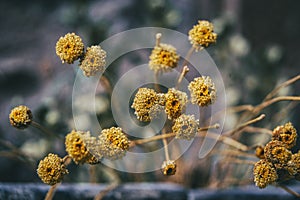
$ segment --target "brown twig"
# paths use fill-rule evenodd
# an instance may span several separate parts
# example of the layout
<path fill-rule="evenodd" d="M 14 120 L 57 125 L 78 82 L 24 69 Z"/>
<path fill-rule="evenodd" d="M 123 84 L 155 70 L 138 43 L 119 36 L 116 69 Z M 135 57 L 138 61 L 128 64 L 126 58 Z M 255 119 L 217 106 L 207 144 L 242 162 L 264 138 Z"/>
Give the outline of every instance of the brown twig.
<path fill-rule="evenodd" d="M 244 128 L 249 125 L 257 122 L 261 120 L 265 117 L 265 114 L 261 114 L 261 115 L 255 118 L 244 123 L 240 125 L 236 128 L 232 130 L 228 131 L 225 133 L 223 134 L 226 135 L 232 135 Z"/>
<path fill-rule="evenodd" d="M 183 68 L 179 77 L 175 88 L 178 89 L 180 84 L 181 84 L 182 81 L 185 75 L 189 72 L 189 68 L 185 65 Z"/>
<path fill-rule="evenodd" d="M 300 194 L 296 192 L 285 186 L 278 183 L 274 185 L 276 185 L 276 186 L 281 188 L 287 192 L 293 195 L 298 198 L 300 198 Z"/>
<path fill-rule="evenodd" d="M 117 187 L 118 185 L 117 183 L 113 183 L 109 185 L 105 188 L 105 189 L 101 191 L 95 196 L 94 200 L 100 200 L 109 192 Z"/>
<path fill-rule="evenodd" d="M 264 101 L 266 101 L 272 98 L 273 97 L 278 93 L 280 89 L 289 85 L 299 80 L 300 79 L 300 75 L 298 75 L 286 81 L 275 88 L 265 97 Z"/>
<path fill-rule="evenodd" d="M 57 183 L 57 184 L 51 186 L 47 193 L 45 197 L 45 200 L 52 200 L 54 195 L 57 188 L 61 183 Z"/>

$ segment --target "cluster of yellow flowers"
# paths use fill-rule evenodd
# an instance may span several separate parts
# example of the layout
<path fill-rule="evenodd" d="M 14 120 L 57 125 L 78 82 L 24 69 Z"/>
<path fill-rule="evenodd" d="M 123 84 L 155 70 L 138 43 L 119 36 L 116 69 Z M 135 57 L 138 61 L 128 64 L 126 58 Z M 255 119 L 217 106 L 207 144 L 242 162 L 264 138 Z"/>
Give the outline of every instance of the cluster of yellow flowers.
<path fill-rule="evenodd" d="M 73 130 L 65 136 L 65 149 L 68 155 L 62 158 L 55 154 L 50 153 L 38 163 L 37 174 L 45 184 L 54 185 L 62 181 L 64 176 L 68 174 L 67 165 L 71 159 L 77 164 L 98 164 L 102 158 L 113 160 L 120 159 L 124 157 L 130 146 L 130 141 L 120 127 L 110 127 L 112 128 L 102 130 L 100 134 L 96 137 L 90 135 L 90 132 Z M 170 121 L 171 119 L 173 123 L 172 131 L 176 134 L 176 138 L 190 140 L 194 137 L 198 130 L 199 121 L 192 115 L 188 115 L 184 113 L 189 99 L 186 93 L 175 88 L 169 88 L 166 93 L 161 93 L 150 88 L 139 88 L 136 94 L 132 105 L 138 120 L 148 122 L 152 120 L 164 111 Z M 59 38 L 56 44 L 56 53 L 63 63 L 72 64 L 79 59 L 79 66 L 85 76 L 94 76 L 97 72 L 104 73 L 106 62 L 106 52 L 98 45 L 91 46 L 86 48 L 80 36 L 73 33 L 69 33 Z M 169 44 L 160 43 L 161 34 L 156 34 L 156 44 L 149 58 L 149 67 L 157 74 L 170 71 L 178 65 L 180 56 L 178 55 L 175 47 Z M 216 97 L 216 90 L 211 78 L 204 76 L 193 79 L 188 88 L 191 94 L 191 102 L 200 106 L 207 106 L 215 101 Z M 189 33 L 189 39 L 194 48 L 199 51 L 200 47 L 207 47 L 216 41 L 216 34 L 214 33 L 212 24 L 206 21 L 200 21 Z M 31 111 L 27 106 L 20 105 L 11 110 L 9 117 L 11 125 L 19 129 L 26 129 L 32 122 L 33 115 Z M 176 171 L 176 162 L 168 159 L 162 163 L 162 171 L 164 175 L 173 175 Z"/>
<path fill-rule="evenodd" d="M 264 188 L 268 185 L 277 181 L 290 179 L 293 178 L 299 179 L 300 175 L 300 152 L 292 154 L 291 149 L 296 143 L 297 135 L 296 130 L 290 122 L 284 125 L 276 127 L 273 131 L 272 136 L 272 140 L 263 147 L 258 147 L 256 151 L 256 155 L 261 158 L 254 166 L 253 172 L 254 174 L 254 181 L 256 185 L 260 188 Z"/>
<path fill-rule="evenodd" d="M 181 91 L 176 88 L 169 88 L 167 93 L 161 93 L 150 88 L 139 88 L 138 92 L 136 93 L 131 107 L 134 109 L 137 119 L 141 121 L 148 122 L 159 116 L 160 113 L 165 112 L 169 120 L 173 122 L 172 130 L 176 135 L 176 139 L 182 139 L 191 140 L 198 131 L 199 122 L 194 115 L 189 115 L 185 114 L 186 105 L 188 104 L 189 100 L 188 96 L 185 92 Z M 161 43 L 162 34 L 158 33 L 156 36 L 156 43 L 149 57 L 149 67 L 156 75 L 170 71 L 175 68 L 178 64 L 180 56 L 177 53 L 175 47 L 169 44 Z M 191 96 L 190 102 L 198 105 L 202 107 L 207 106 L 214 103 L 216 99 L 216 89 L 213 82 L 209 76 L 200 76 L 191 81 L 188 86 Z M 197 51 L 209 46 L 211 44 L 216 42 L 217 34 L 214 33 L 213 26 L 209 21 L 202 20 L 189 31 L 189 39 L 193 49 Z M 166 175 L 173 175 L 176 171 L 176 165 L 174 160 L 167 160 L 162 164 L 163 174 Z"/>
<path fill-rule="evenodd" d="M 60 37 L 56 44 L 56 53 L 60 58 L 62 62 L 63 63 L 67 62 L 65 63 L 71 64 L 75 61 L 79 59 L 80 59 L 80 63 L 79 66 L 82 70 L 85 76 L 88 76 L 86 77 L 97 75 L 95 74 L 99 72 L 103 73 L 105 69 L 106 61 L 106 53 L 99 45 L 95 45 L 87 48 L 86 52 L 84 52 L 84 44 L 79 36 L 74 33 L 67 33 L 64 37 Z"/>

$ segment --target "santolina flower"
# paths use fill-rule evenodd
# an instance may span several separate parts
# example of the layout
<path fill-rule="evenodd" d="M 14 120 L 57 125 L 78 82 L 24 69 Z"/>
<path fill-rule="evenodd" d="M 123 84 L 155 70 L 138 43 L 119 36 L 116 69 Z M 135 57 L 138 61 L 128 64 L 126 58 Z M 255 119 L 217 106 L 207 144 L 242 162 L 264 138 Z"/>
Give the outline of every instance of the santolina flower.
<path fill-rule="evenodd" d="M 265 188 L 268 185 L 276 181 L 278 177 L 277 173 L 275 169 L 271 163 L 263 159 L 255 163 L 253 171 L 254 177 L 254 181 L 257 187 L 261 188 Z"/>
<path fill-rule="evenodd" d="M 193 82 L 192 80 L 188 86 L 188 88 L 191 94 L 191 101 L 193 104 L 197 104 L 200 106 L 207 106 L 210 104 L 214 103 L 216 99 L 216 89 L 214 84 L 209 76 L 201 76 L 203 77 L 198 77 L 193 80 Z"/>
<path fill-rule="evenodd" d="M 171 45 L 167 44 L 160 43 L 156 46 L 155 46 L 149 58 L 149 68 L 155 72 L 165 72 L 170 70 L 171 69 L 176 67 L 178 63 L 179 59 L 179 56 L 176 51 L 176 48 Z"/>
<path fill-rule="evenodd" d="M 27 106 L 21 105 L 12 109 L 10 114 L 9 115 L 10 122 L 13 127 L 20 129 L 24 129 L 28 127 L 32 121 L 33 116 L 31 111 Z"/>
<path fill-rule="evenodd" d="M 63 64 L 65 61 L 66 63 L 71 64 L 82 56 L 84 52 L 84 45 L 81 38 L 77 35 L 74 33 L 69 33 L 64 36 L 65 37 L 60 37 L 56 44 L 56 53 L 60 58 Z"/>
<path fill-rule="evenodd" d="M 165 111 L 169 119 L 175 119 L 179 117 L 184 111 L 185 110 L 188 99 L 186 93 L 175 89 L 176 88 L 169 88 L 169 89 L 165 96 L 166 100 L 165 105 Z"/>
<path fill-rule="evenodd" d="M 295 128 L 293 127 L 292 123 L 289 122 L 285 124 L 286 125 L 276 127 L 273 131 L 272 140 L 276 140 L 280 141 L 284 143 L 288 149 L 293 148 L 291 147 L 295 146 L 297 137 L 297 132 Z"/>
<path fill-rule="evenodd" d="M 49 153 L 44 159 L 40 161 L 38 166 L 37 173 L 41 180 L 45 183 L 49 185 L 53 185 L 62 181 L 64 175 L 68 174 L 68 169 L 67 171 L 66 167 L 63 162 L 63 159 L 59 157 L 59 156 L 55 154 Z"/>
<path fill-rule="evenodd" d="M 289 160 L 288 164 L 287 168 L 286 168 L 290 175 L 297 175 L 295 174 L 299 175 L 300 173 L 300 151 L 298 151 L 298 153 L 293 154 L 290 161 Z"/>
<path fill-rule="evenodd" d="M 135 115 L 136 115 L 138 120 L 147 122 L 151 120 L 149 113 L 152 106 L 156 104 L 159 99 L 156 92 L 152 89 L 148 88 L 139 88 L 139 89 L 135 96 L 133 103 L 131 107 L 134 109 L 135 109 Z"/>
<path fill-rule="evenodd" d="M 189 32 L 189 38 L 190 42 L 196 50 L 203 49 L 201 48 L 207 47 L 211 44 L 216 42 L 217 36 L 216 32 L 215 34 L 213 24 L 205 20 L 199 20 L 197 25 L 194 25 L 192 29 Z"/>
<path fill-rule="evenodd" d="M 176 173 L 176 164 L 174 160 L 166 160 L 168 161 L 164 161 L 162 165 L 162 170 L 163 174 L 168 176 L 173 175 Z"/>
<path fill-rule="evenodd" d="M 102 153 L 103 157 L 108 159 L 113 160 L 119 159 L 125 156 L 126 152 L 129 148 L 129 144 L 130 142 L 124 133 L 123 133 L 121 128 L 117 127 L 112 127 L 109 129 L 103 129 L 101 133 L 98 138 L 99 138 L 99 151 Z"/>
<path fill-rule="evenodd" d="M 84 134 L 86 138 L 87 137 L 91 137 L 90 136 L 89 132 L 85 132 L 72 130 L 67 136 L 66 135 L 65 142 L 66 150 L 76 164 L 82 164 L 86 163 L 93 164 L 99 163 L 99 160 L 95 158 L 96 157 L 92 155 L 87 148 L 87 146 L 84 142 L 83 137 Z"/>
<path fill-rule="evenodd" d="M 291 158 L 292 157 L 292 153 L 287 149 L 285 144 L 283 142 L 274 140 L 276 141 L 271 141 L 265 146 L 264 151 L 265 158 L 270 162 L 277 168 L 275 169 L 280 169 L 285 168 L 288 162 Z"/>
<path fill-rule="evenodd" d="M 105 69 L 106 62 L 105 57 L 106 59 L 106 52 L 98 45 L 94 46 L 92 46 L 87 48 L 86 52 L 80 61 L 80 67 L 83 71 L 84 75 L 88 77 L 90 76 L 94 76 L 97 72 L 99 72 L 103 73 Z"/>
<path fill-rule="evenodd" d="M 174 124 L 172 128 L 172 131 L 176 134 L 176 138 L 179 139 L 183 139 L 190 140 L 194 137 L 197 132 L 198 126 L 198 120 L 195 119 L 194 115 L 188 115 L 182 114 L 176 119 Z"/>

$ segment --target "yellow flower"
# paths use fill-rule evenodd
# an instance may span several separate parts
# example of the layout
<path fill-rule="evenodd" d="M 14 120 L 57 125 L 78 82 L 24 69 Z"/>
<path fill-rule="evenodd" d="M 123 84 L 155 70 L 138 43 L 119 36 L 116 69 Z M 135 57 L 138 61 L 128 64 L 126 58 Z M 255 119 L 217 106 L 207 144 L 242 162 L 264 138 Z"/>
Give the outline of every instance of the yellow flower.
<path fill-rule="evenodd" d="M 67 171 L 66 167 L 63 162 L 63 159 L 59 157 L 59 156 L 55 154 L 49 153 L 44 159 L 40 161 L 38 166 L 37 173 L 41 180 L 45 183 L 49 185 L 53 185 L 62 181 L 64 175 L 68 174 L 68 169 Z"/>
<path fill-rule="evenodd" d="M 90 137 L 90 133 L 89 132 L 85 132 L 72 130 L 69 134 L 66 135 L 65 142 L 66 150 L 76 164 L 85 164 L 83 163 L 95 164 L 99 163 L 99 159 L 94 156 L 88 149 L 87 146 L 84 141 L 84 137 Z"/>
<path fill-rule="evenodd" d="M 161 43 L 154 47 L 154 48 L 149 58 L 149 68 L 155 72 L 165 72 L 169 71 L 177 66 L 179 60 L 179 56 L 176 51 L 176 48 L 171 45 Z"/>
<path fill-rule="evenodd" d="M 169 89 L 165 96 L 166 100 L 165 105 L 165 111 L 168 116 L 169 119 L 175 119 L 179 117 L 185 110 L 187 102 L 187 97 L 186 93 L 183 92 L 175 89 L 176 88 L 169 88 Z"/>
<path fill-rule="evenodd" d="M 216 32 L 215 34 L 213 24 L 208 21 L 204 20 L 199 20 L 197 25 L 194 25 L 192 29 L 189 32 L 189 39 L 191 43 L 196 50 L 197 52 L 200 48 L 200 50 L 205 47 L 207 47 L 211 44 L 216 42 L 217 36 Z"/>
<path fill-rule="evenodd" d="M 275 169 L 271 163 L 265 160 L 261 160 L 257 162 L 256 162 L 254 166 L 253 172 L 254 176 L 254 181 L 257 187 L 261 188 L 265 188 L 268 185 L 276 181 L 278 177 L 277 173 Z"/>
<path fill-rule="evenodd" d="M 176 119 L 174 124 L 172 128 L 172 131 L 176 134 L 176 138 L 179 139 L 183 139 L 190 140 L 194 137 L 197 132 L 198 126 L 198 120 L 195 119 L 194 115 L 188 115 L 182 114 Z"/>
<path fill-rule="evenodd" d="M 168 176 L 173 175 L 176 173 L 176 166 L 177 168 L 175 161 L 173 160 L 166 160 L 168 161 L 164 161 L 162 165 L 162 170 L 163 174 Z"/>
<path fill-rule="evenodd" d="M 108 159 L 113 160 L 119 159 L 125 156 L 126 152 L 129 148 L 129 146 L 130 142 L 124 133 L 122 133 L 122 129 L 118 127 L 112 127 L 109 129 L 103 129 L 101 133 L 98 138 L 99 138 L 99 151 L 102 153 L 103 157 Z"/>
<path fill-rule="evenodd" d="M 209 76 L 201 76 L 203 77 L 198 77 L 189 83 L 188 88 L 190 90 L 191 96 L 191 101 L 193 104 L 197 104 L 200 106 L 207 106 L 210 104 L 214 103 L 216 99 L 216 89 L 214 84 Z"/>
<path fill-rule="evenodd" d="M 272 140 L 276 140 L 281 141 L 285 144 L 288 149 L 291 149 L 294 145 L 295 147 L 297 136 L 297 132 L 295 128 L 293 127 L 292 123 L 289 122 L 284 125 L 285 126 L 280 126 L 276 127 L 273 131 Z"/>
<path fill-rule="evenodd" d="M 277 168 L 275 169 L 280 169 L 285 168 L 288 162 L 291 158 L 292 157 L 292 153 L 287 149 L 285 144 L 283 142 L 274 140 L 276 141 L 271 141 L 267 144 L 266 145 L 264 149 L 264 155 L 266 159 L 267 160 L 272 163 Z"/>
<path fill-rule="evenodd" d="M 33 116 L 31 111 L 27 106 L 21 105 L 12 109 L 10 114 L 9 117 L 11 125 L 16 128 L 20 129 L 24 129 L 28 127 L 32 121 Z"/>
<path fill-rule="evenodd" d="M 135 109 L 135 115 L 136 115 L 138 120 L 146 122 L 151 120 L 149 113 L 151 108 L 156 104 L 159 99 L 158 95 L 157 94 L 153 89 L 145 88 L 139 88 L 139 89 L 135 96 L 133 103 L 131 107 L 134 109 Z"/>
<path fill-rule="evenodd" d="M 106 62 L 105 57 L 106 59 L 106 52 L 98 45 L 94 46 L 92 46 L 87 48 L 86 52 L 83 57 L 80 61 L 80 67 L 83 71 L 84 75 L 88 77 L 90 76 L 94 76 L 97 72 L 99 72 L 103 73 L 105 69 Z"/>
<path fill-rule="evenodd" d="M 83 55 L 84 51 L 84 45 L 81 38 L 77 35 L 74 33 L 69 33 L 64 36 L 65 37 L 60 37 L 56 44 L 56 53 L 60 58 L 62 62 L 62 63 L 66 62 L 69 64 L 75 63 L 73 62 L 78 59 Z"/>

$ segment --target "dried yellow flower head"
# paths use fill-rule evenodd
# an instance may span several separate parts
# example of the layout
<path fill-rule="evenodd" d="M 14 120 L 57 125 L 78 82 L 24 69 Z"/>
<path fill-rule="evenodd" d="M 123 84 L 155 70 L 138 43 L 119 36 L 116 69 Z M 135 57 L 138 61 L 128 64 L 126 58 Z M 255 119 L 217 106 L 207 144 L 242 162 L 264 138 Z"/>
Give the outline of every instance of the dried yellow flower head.
<path fill-rule="evenodd" d="M 285 144 L 283 142 L 274 140 L 276 141 L 271 141 L 266 145 L 264 149 L 264 153 L 266 160 L 272 163 L 276 168 L 277 169 L 281 169 L 285 168 L 288 162 L 291 158 L 292 157 L 292 153 L 287 149 Z"/>
<path fill-rule="evenodd" d="M 165 96 L 166 100 L 165 105 L 165 111 L 169 119 L 175 119 L 179 117 L 185 110 L 188 99 L 187 94 L 184 92 L 177 90 L 174 88 L 169 88 L 168 91 Z"/>
<path fill-rule="evenodd" d="M 173 160 L 166 160 L 168 161 L 164 161 L 162 165 L 162 170 L 163 174 L 168 176 L 173 175 L 176 173 L 176 166 L 177 168 L 175 161 Z"/>
<path fill-rule="evenodd" d="M 87 48 L 86 52 L 80 61 L 80 67 L 83 71 L 84 75 L 88 77 L 90 76 L 94 76 L 97 72 L 99 72 L 103 73 L 105 69 L 106 62 L 105 57 L 106 59 L 106 51 L 105 51 L 98 45 L 94 46 L 92 46 Z"/>
<path fill-rule="evenodd" d="M 207 106 L 215 102 L 216 98 L 216 89 L 214 84 L 209 76 L 201 76 L 203 77 L 198 77 L 189 83 L 188 88 L 191 94 L 191 101 L 193 104 L 197 104 L 200 106 Z"/>
<path fill-rule="evenodd" d="M 45 183 L 49 185 L 53 185 L 62 181 L 64 175 L 68 174 L 68 171 L 65 166 L 62 158 L 55 154 L 49 153 L 44 159 L 40 161 L 38 166 L 37 173 L 41 180 Z"/>
<path fill-rule="evenodd" d="M 68 134 L 67 134 L 65 138 L 65 142 L 66 150 L 76 164 L 82 164 L 86 163 L 93 164 L 99 163 L 99 159 L 95 158 L 88 149 L 87 146 L 84 141 L 83 137 L 90 137 L 90 133 L 89 132 L 77 131 L 73 130 Z"/>
<path fill-rule="evenodd" d="M 271 163 L 265 160 L 261 160 L 257 162 L 256 162 L 254 166 L 253 172 L 254 176 L 254 181 L 257 187 L 261 188 L 265 188 L 268 185 L 276 181 L 278 177 L 277 173 L 275 169 Z"/>
<path fill-rule="evenodd" d="M 109 129 L 103 129 L 101 133 L 98 138 L 99 138 L 99 151 L 102 153 L 103 157 L 108 159 L 113 160 L 119 159 L 125 156 L 126 152 L 129 148 L 130 141 L 122 131 L 122 129 L 118 127 L 112 127 Z"/>
<path fill-rule="evenodd" d="M 257 146 L 255 150 L 255 154 L 258 158 L 263 159 L 265 158 L 264 153 L 264 147 L 262 146 Z"/>
<path fill-rule="evenodd" d="M 295 146 L 297 137 L 297 132 L 295 128 L 293 127 L 292 123 L 289 122 L 285 124 L 286 125 L 276 127 L 273 131 L 272 140 L 276 140 L 280 141 L 284 143 L 288 149 L 293 148 L 291 147 Z"/>
<path fill-rule="evenodd" d="M 65 37 L 60 37 L 56 44 L 56 53 L 60 58 L 63 64 L 65 62 L 69 64 L 75 63 L 73 62 L 78 59 L 83 55 L 84 51 L 84 45 L 81 38 L 77 35 L 74 33 L 69 33 L 64 36 Z"/>
<path fill-rule="evenodd" d="M 13 127 L 20 129 L 24 129 L 28 127 L 32 121 L 33 116 L 31 111 L 27 106 L 21 105 L 12 109 L 10 114 L 9 115 L 10 122 Z"/>
<path fill-rule="evenodd" d="M 207 47 L 211 44 L 216 42 L 217 36 L 216 32 L 215 34 L 213 24 L 208 21 L 204 20 L 199 20 L 197 25 L 194 25 L 192 29 L 189 32 L 189 38 L 190 42 L 197 51 L 200 49 L 200 50 L 205 47 Z"/>
<path fill-rule="evenodd" d="M 196 120 L 194 115 L 188 115 L 182 114 L 176 119 L 174 124 L 172 128 L 172 131 L 176 134 L 176 138 L 179 139 L 183 139 L 190 140 L 194 137 L 197 132 L 198 128 L 198 120 Z"/>
<path fill-rule="evenodd" d="M 296 175 L 300 175 L 300 151 L 298 151 L 298 152 L 292 155 L 291 160 L 287 163 L 287 167 L 285 168 L 289 173 L 289 174 L 293 176 Z"/>
<path fill-rule="evenodd" d="M 154 47 L 154 48 L 149 58 L 149 68 L 155 72 L 166 72 L 171 70 L 169 69 L 175 68 L 177 65 L 179 60 L 179 56 L 176 51 L 176 48 L 171 45 L 161 43 Z"/>
<path fill-rule="evenodd" d="M 156 104 L 157 103 L 159 99 L 156 92 L 152 89 L 148 88 L 139 88 L 139 89 L 135 96 L 133 103 L 131 107 L 134 109 L 135 109 L 135 115 L 136 115 L 138 120 L 146 122 L 151 120 L 149 113 L 152 106 Z"/>

